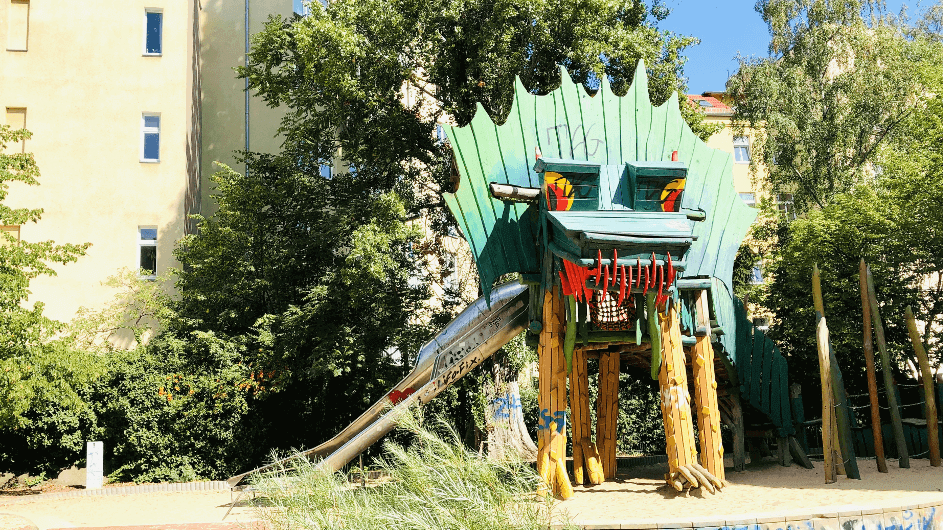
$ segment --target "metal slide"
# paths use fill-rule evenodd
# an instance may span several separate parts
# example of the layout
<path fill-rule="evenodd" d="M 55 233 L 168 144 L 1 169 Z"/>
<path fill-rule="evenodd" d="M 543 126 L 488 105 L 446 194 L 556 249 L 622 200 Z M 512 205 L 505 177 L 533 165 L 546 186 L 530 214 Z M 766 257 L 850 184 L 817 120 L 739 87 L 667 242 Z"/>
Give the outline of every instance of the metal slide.
<path fill-rule="evenodd" d="M 526 286 L 517 281 L 494 289 L 491 293 L 490 308 L 484 297 L 478 299 L 447 325 L 445 329 L 421 348 L 414 369 L 383 398 L 376 403 L 333 438 L 316 447 L 279 461 L 227 479 L 231 487 L 239 484 L 251 474 L 267 470 L 301 456 L 315 456 L 323 458 L 317 466 L 335 471 L 341 468 L 395 427 L 397 415 L 415 403 L 426 403 L 478 365 L 527 327 L 528 293 Z M 397 403 L 390 408 L 391 400 Z"/>

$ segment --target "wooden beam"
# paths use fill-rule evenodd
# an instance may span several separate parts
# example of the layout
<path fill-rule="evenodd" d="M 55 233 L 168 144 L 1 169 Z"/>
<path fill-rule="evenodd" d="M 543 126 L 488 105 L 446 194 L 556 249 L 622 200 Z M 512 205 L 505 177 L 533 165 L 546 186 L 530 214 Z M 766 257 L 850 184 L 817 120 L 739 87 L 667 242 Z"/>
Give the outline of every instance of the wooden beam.
<path fill-rule="evenodd" d="M 882 374 L 892 423 L 893 433 L 898 454 L 900 468 L 909 468 L 909 456 L 903 431 L 901 416 L 893 380 L 890 360 L 887 351 L 883 325 L 876 297 L 873 279 L 870 268 L 866 266 L 866 280 L 868 292 L 870 309 L 874 330 L 875 337 L 882 364 Z"/>
<path fill-rule="evenodd" d="M 694 347 L 692 367 L 695 386 L 695 407 L 697 411 L 699 438 L 701 453 L 701 465 L 721 481 L 725 480 L 723 455 L 724 451 L 722 444 L 720 428 L 720 415 L 716 391 L 717 385 L 714 369 L 714 352 L 708 335 L 697 336 L 697 341 Z M 707 290 L 702 290 L 696 301 L 696 314 L 699 327 L 707 327 L 709 323 L 709 312 Z"/>
<path fill-rule="evenodd" d="M 941 467 L 941 457 L 940 453 L 937 411 L 933 378 L 933 373 L 930 366 L 927 354 L 921 339 L 911 307 L 907 306 L 905 312 L 908 329 L 918 361 L 922 378 L 925 398 L 925 414 L 927 426 L 930 466 Z"/>
<path fill-rule="evenodd" d="M 661 392 L 661 405 L 665 427 L 668 460 L 669 468 L 668 483 L 677 489 L 680 477 L 687 479 L 694 486 L 698 486 L 698 481 L 692 481 L 683 471 L 696 463 L 696 455 L 693 425 L 685 364 L 684 352 L 681 343 L 680 329 L 677 311 L 673 304 L 669 304 L 667 312 L 657 312 L 657 319 L 661 334 L 662 360 L 659 376 L 659 385 Z"/>
<path fill-rule="evenodd" d="M 620 363 L 620 353 L 608 351 L 600 353 L 598 383 L 596 436 L 597 446 L 604 475 L 607 480 L 615 477 L 616 467 L 617 441 L 616 437 L 618 416 L 618 395 Z"/>
<path fill-rule="evenodd" d="M 832 483 L 837 480 L 836 471 L 836 457 L 834 445 L 834 410 L 831 383 L 832 379 L 830 374 L 831 366 L 828 349 L 828 332 L 825 321 L 821 316 L 824 311 L 824 305 L 822 300 L 818 269 L 816 264 L 813 271 L 813 298 L 817 315 L 816 332 L 817 348 L 820 372 L 822 407 L 822 430 L 825 483 Z"/>
<path fill-rule="evenodd" d="M 538 460 L 538 472 L 546 481 L 550 491 L 564 499 L 572 495 L 572 489 L 564 463 L 566 454 L 567 373 L 564 354 L 565 318 L 564 302 L 558 285 L 551 290 L 544 293 L 543 322 L 538 350 L 539 376 L 539 385 L 538 405 L 540 409 L 538 428 L 538 446 L 540 453 Z"/>
<path fill-rule="evenodd" d="M 880 416 L 872 336 L 872 326 L 867 284 L 867 265 L 862 257 L 859 268 L 859 283 L 861 295 L 863 318 L 863 351 L 865 360 L 869 394 L 871 419 L 871 426 L 878 471 L 887 474 L 888 470 L 884 452 L 882 425 Z"/>

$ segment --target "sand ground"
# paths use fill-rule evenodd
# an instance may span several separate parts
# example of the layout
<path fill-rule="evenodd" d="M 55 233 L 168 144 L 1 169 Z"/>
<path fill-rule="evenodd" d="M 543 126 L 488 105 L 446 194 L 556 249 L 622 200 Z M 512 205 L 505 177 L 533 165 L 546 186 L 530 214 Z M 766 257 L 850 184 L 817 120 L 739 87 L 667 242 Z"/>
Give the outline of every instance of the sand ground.
<path fill-rule="evenodd" d="M 21 516 L 31 521 L 42 530 L 51 528 L 116 526 L 188 523 L 220 523 L 237 494 L 226 491 L 196 491 L 192 492 L 160 492 L 125 495 L 75 497 L 55 500 L 12 498 L 0 498 L 0 513 L 8 513 Z M 244 522 L 260 518 L 254 508 L 241 500 L 224 521 Z"/>
<path fill-rule="evenodd" d="M 819 506 L 877 504 L 901 499 L 900 504 L 943 498 L 943 468 L 931 468 L 928 461 L 911 459 L 911 469 L 900 469 L 896 460 L 888 460 L 889 473 L 878 473 L 874 460 L 861 459 L 859 464 L 862 480 L 852 480 L 840 475 L 836 483 L 825 485 L 822 462 L 814 462 L 815 469 L 805 469 L 797 466 L 783 467 L 774 461 L 748 465 L 745 472 L 734 472 L 731 467 L 726 470 L 729 486 L 716 495 L 698 489 L 687 495 L 677 492 L 665 483 L 662 477 L 666 469 L 665 465 L 635 468 L 618 475 L 614 481 L 591 487 L 576 487 L 574 497 L 557 505 L 559 510 L 564 510 L 575 520 L 609 520 L 642 519 L 663 520 L 674 517 L 700 517 L 800 510 Z"/>
<path fill-rule="evenodd" d="M 821 506 L 886 503 L 900 500 L 900 504 L 943 498 L 943 468 L 931 468 L 927 460 L 912 460 L 912 469 L 900 469 L 894 459 L 889 461 L 889 474 L 878 473 L 873 460 L 860 460 L 861 481 L 840 477 L 837 483 L 825 485 L 821 462 L 815 462 L 816 468 L 810 471 L 796 466 L 785 468 L 771 461 L 748 466 L 747 471 L 740 473 L 728 469 L 729 486 L 721 493 L 713 495 L 697 490 L 689 495 L 679 494 L 662 481 L 663 466 L 633 468 L 619 475 L 616 480 L 594 487 L 577 487 L 574 497 L 556 506 L 575 520 L 667 519 L 680 516 L 693 517 L 743 514 L 806 509 Z M 94 496 L 52 500 L 0 497 L 0 513 L 16 514 L 31 520 L 42 530 L 51 528 L 220 522 L 236 495 L 228 492 L 167 492 L 100 497 Z M 248 503 L 241 501 L 225 521 L 249 521 L 259 518 L 259 513 Z"/>

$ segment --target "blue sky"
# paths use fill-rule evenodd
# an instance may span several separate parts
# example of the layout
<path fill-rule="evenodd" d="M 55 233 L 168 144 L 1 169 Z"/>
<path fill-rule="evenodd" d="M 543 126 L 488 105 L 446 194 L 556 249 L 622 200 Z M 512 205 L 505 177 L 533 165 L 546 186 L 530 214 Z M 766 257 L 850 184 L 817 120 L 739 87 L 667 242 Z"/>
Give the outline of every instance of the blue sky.
<path fill-rule="evenodd" d="M 672 11 L 669 17 L 660 24 L 660 28 L 682 34 L 700 38 L 702 43 L 687 50 L 688 61 L 685 66 L 685 74 L 688 79 L 688 93 L 698 94 L 707 91 L 722 91 L 729 76 L 736 71 L 738 64 L 735 59 L 738 53 L 747 56 L 766 56 L 769 36 L 766 26 L 754 8 L 756 0 L 727 0 L 723 2 L 709 2 L 689 0 L 664 0 L 664 4 Z M 897 14 L 903 4 L 900 0 L 887 1 L 887 11 Z M 909 9 L 912 17 L 916 9 Z M 909 4 L 916 5 L 916 1 Z"/>

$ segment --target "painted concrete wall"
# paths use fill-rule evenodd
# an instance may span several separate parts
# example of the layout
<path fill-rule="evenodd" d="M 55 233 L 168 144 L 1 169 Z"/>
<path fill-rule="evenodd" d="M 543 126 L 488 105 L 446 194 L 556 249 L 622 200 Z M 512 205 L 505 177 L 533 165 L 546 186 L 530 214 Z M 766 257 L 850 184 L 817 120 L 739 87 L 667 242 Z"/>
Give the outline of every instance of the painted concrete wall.
<path fill-rule="evenodd" d="M 45 301 L 48 317 L 69 320 L 79 306 L 100 306 L 113 296 L 99 284 L 121 267 L 138 268 L 138 227 L 157 227 L 158 273 L 175 264 L 170 250 L 184 232 L 184 204 L 188 186 L 188 159 L 194 121 L 191 93 L 195 77 L 193 68 L 194 0 L 86 0 L 80 9 L 63 9 L 59 3 L 30 1 L 27 51 L 0 50 L 0 102 L 1 106 L 26 108 L 26 126 L 35 135 L 26 144 L 26 150 L 34 153 L 42 175 L 40 187 L 13 186 L 8 204 L 44 208 L 42 222 L 21 227 L 21 237 L 27 241 L 90 242 L 94 245 L 78 263 L 56 267 L 59 277 L 34 279 L 30 301 Z M 141 163 L 142 112 L 160 113 L 160 163 Z M 163 8 L 162 55 L 144 56 L 145 8 Z M 7 33 L 11 2 L 0 2 L 0 31 Z"/>
<path fill-rule="evenodd" d="M 34 153 L 42 174 L 40 187 L 15 186 L 8 201 L 11 206 L 44 207 L 42 222 L 21 227 L 21 238 L 31 241 L 92 242 L 88 254 L 77 263 L 55 267 L 59 277 L 34 279 L 29 302 L 44 301 L 48 317 L 69 321 L 80 306 L 98 308 L 112 299 L 113 291 L 100 284 L 121 267 L 138 268 L 138 227 L 157 227 L 157 273 L 177 265 L 171 253 L 177 240 L 196 227 L 186 219 L 186 214 L 213 211 L 207 178 L 213 171 L 213 160 L 234 164 L 232 151 L 246 148 L 244 82 L 237 79 L 232 67 L 245 63 L 245 0 L 87 0 L 80 9 L 63 10 L 61 5 L 39 1 L 0 1 L 0 110 L 26 108 L 26 127 L 34 133 L 25 150 Z M 274 136 L 282 114 L 254 98 L 249 105 L 250 149 L 274 152 L 281 142 Z M 160 113 L 160 163 L 141 163 L 142 112 Z M 144 56 L 145 8 L 163 9 L 162 55 Z M 291 16 L 293 0 L 251 0 L 249 31 L 259 31 L 270 13 Z M 9 42 L 22 40 L 19 18 L 25 3 L 29 8 L 27 51 L 8 51 Z M 20 119 L 17 112 L 2 112 L 1 118 Z"/>
<path fill-rule="evenodd" d="M 219 169 L 213 163 L 219 161 L 240 172 L 244 171 L 244 166 L 235 162 L 234 151 L 246 149 L 246 113 L 245 80 L 237 79 L 234 67 L 245 65 L 246 33 L 246 14 L 247 0 L 202 0 L 200 23 L 203 128 L 202 137 L 202 170 L 205 185 L 202 193 L 204 213 L 210 214 L 215 211 L 215 203 L 208 197 L 213 191 L 207 178 Z M 278 152 L 281 142 L 276 134 L 283 112 L 267 107 L 261 99 L 250 97 L 248 108 L 249 137 L 248 150 L 260 152 Z M 250 0 L 248 4 L 249 29 L 252 34 L 261 31 L 270 14 L 277 14 L 287 18 L 293 16 L 292 0 Z"/>

